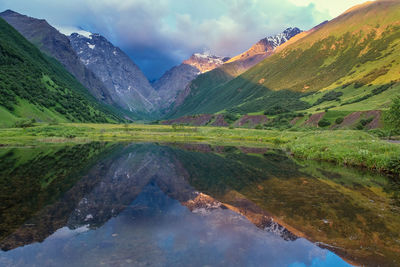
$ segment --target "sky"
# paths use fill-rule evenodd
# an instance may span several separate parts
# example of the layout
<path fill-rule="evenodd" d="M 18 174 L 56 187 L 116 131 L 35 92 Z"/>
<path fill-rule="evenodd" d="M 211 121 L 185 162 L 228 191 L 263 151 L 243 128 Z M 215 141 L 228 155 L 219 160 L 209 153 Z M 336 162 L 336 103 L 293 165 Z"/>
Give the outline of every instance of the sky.
<path fill-rule="evenodd" d="M 128 54 L 141 69 L 150 80 L 158 78 L 168 69 L 179 64 L 195 52 L 207 52 L 221 56 L 234 56 L 246 50 L 259 40 L 268 36 L 278 34 L 288 27 L 298 27 L 303 30 L 307 30 L 324 21 L 332 19 L 354 5 L 366 2 L 364 0 L 214 0 L 69 0 L 0 0 L 0 11 L 8 9 L 33 17 L 45 19 L 52 25 L 59 29 L 66 28 L 75 28 L 101 34 Z"/>

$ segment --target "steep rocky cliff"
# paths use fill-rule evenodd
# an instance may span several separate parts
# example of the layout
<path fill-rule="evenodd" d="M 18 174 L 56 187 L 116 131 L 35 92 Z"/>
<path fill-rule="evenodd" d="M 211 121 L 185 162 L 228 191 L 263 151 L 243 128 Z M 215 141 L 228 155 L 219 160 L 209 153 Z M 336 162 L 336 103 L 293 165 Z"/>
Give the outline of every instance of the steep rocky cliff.
<path fill-rule="evenodd" d="M 163 102 L 161 104 L 161 110 L 170 107 L 176 101 L 178 94 L 185 90 L 189 83 L 194 79 L 200 74 L 214 69 L 220 66 L 225 62 L 230 59 L 226 57 L 220 57 L 212 55 L 206 54 L 195 53 L 188 59 L 178 66 L 176 66 L 169 70 L 158 80 L 153 84 Z"/>
<path fill-rule="evenodd" d="M 46 20 L 29 17 L 10 10 L 0 13 L 0 16 L 24 36 L 28 40 L 36 45 L 40 50 L 56 59 L 81 83 L 89 90 L 91 94 L 99 100 L 109 104 L 112 104 L 111 96 L 102 82 L 98 79 L 94 73 L 85 67 L 80 61 L 72 47 L 68 38 L 46 22 Z"/>
<path fill-rule="evenodd" d="M 105 38 L 98 34 L 93 34 L 88 37 L 76 33 L 72 33 L 69 37 L 73 48 L 77 54 L 81 62 L 94 73 L 105 85 L 114 102 L 122 108 L 135 112 L 151 112 L 156 111 L 158 99 L 157 95 L 147 79 L 139 68 L 122 50 L 115 46 Z"/>

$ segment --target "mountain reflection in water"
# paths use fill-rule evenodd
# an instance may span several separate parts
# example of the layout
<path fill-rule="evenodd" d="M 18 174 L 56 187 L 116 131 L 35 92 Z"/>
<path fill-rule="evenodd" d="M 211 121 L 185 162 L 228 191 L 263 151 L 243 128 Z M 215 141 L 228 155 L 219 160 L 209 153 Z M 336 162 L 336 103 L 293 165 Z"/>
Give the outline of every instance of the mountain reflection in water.
<path fill-rule="evenodd" d="M 397 261 L 399 244 L 393 246 L 399 239 L 399 223 L 396 191 L 387 179 L 331 166 L 297 163 L 280 152 L 243 148 L 182 145 L 130 144 L 108 144 L 95 143 L 68 147 L 55 147 L 0 150 L 1 188 L 0 261 L 0 266 L 97 266 L 101 265 L 134 266 L 148 265 L 155 266 L 305 266 L 346 266 L 349 262 L 359 264 L 389 264 Z M 378 244 L 368 243 L 367 237 L 374 237 Z M 392 220 L 388 224 L 381 216 Z"/>

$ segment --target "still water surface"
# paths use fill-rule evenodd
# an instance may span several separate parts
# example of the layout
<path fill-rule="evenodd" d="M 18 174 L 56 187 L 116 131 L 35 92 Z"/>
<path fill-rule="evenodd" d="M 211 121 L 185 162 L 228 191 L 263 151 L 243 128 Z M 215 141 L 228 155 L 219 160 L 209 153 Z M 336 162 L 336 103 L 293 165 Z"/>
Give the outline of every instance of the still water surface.
<path fill-rule="evenodd" d="M 396 266 L 400 259 L 400 238 L 399 185 L 390 179 L 362 172 L 314 162 L 296 162 L 281 152 L 271 150 L 200 145 L 118 144 L 93 143 L 73 146 L 48 146 L 32 148 L 9 148 L 0 150 L 0 266 L 320 266 L 379 265 Z"/>

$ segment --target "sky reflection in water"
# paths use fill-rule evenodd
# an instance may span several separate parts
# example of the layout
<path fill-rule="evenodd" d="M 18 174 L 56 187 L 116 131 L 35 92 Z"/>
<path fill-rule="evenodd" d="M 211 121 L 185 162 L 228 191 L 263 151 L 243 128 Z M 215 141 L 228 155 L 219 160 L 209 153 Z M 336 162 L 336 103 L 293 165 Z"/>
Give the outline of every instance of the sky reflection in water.
<path fill-rule="evenodd" d="M 213 152 L 206 146 L 180 148 L 154 145 L 110 145 L 89 144 L 59 149 L 51 148 L 48 153 L 27 151 L 33 158 L 24 165 L 18 159 L 23 158 L 23 148 L 3 154 L 3 162 L 7 160 L 10 171 L 2 171 L 0 178 L 9 176 L 17 182 L 0 195 L 7 205 L 0 206 L 4 211 L 2 218 L 8 219 L 18 210 L 29 210 L 33 214 L 25 219 L 22 212 L 23 224 L 12 225 L 12 221 L 1 224 L 0 257 L 0 266 L 187 266 L 350 266 L 345 261 L 330 251 L 319 247 L 306 239 L 297 237 L 281 227 L 271 231 L 266 221 L 256 221 L 262 210 L 252 202 L 243 198 L 255 189 L 261 192 L 277 184 L 294 184 L 288 191 L 298 188 L 298 181 L 305 185 L 313 183 L 320 187 L 324 184 L 299 170 L 299 166 L 281 154 L 264 154 L 248 156 L 236 149 L 216 147 Z M 27 176 L 30 180 L 39 179 L 25 189 L 28 198 L 12 203 L 15 196 L 12 186 L 22 186 Z M 262 204 L 267 200 L 273 203 L 280 201 L 283 209 L 292 208 L 266 191 L 265 195 L 249 194 Z M 220 201 L 225 201 L 249 213 L 244 217 Z M 82 165 L 76 165 L 76 158 L 71 156 L 81 152 Z M 44 172 L 30 172 L 39 166 L 46 167 Z M 333 175 L 331 179 L 338 179 L 347 183 L 346 177 Z M 60 196 L 56 199 L 50 199 L 58 190 Z M 209 196 L 198 192 L 202 187 L 206 192 Z M 206 200 L 198 200 L 201 195 L 207 196 Z M 71 187 L 63 186 L 68 179 Z M 333 208 L 339 211 L 341 207 L 335 204 Z M 75 179 L 66 178 L 69 172 Z M 42 190 L 29 190 L 37 186 Z M 92 162 L 93 155 L 100 155 Z"/>
<path fill-rule="evenodd" d="M 111 219 L 98 229 L 90 230 L 84 225 L 72 231 L 66 227 L 58 230 L 42 243 L 37 243 L 18 248 L 7 252 L 0 252 L 1 263 L 22 266 L 71 266 L 96 265 L 139 266 L 143 265 L 166 266 L 202 266 L 206 265 L 221 266 L 349 266 L 338 257 L 329 251 L 324 250 L 301 238 L 294 241 L 285 241 L 280 236 L 259 229 L 242 216 L 230 210 L 221 208 L 192 212 L 175 200 L 168 197 L 154 183 L 146 186 L 136 200 L 117 216 Z"/>

